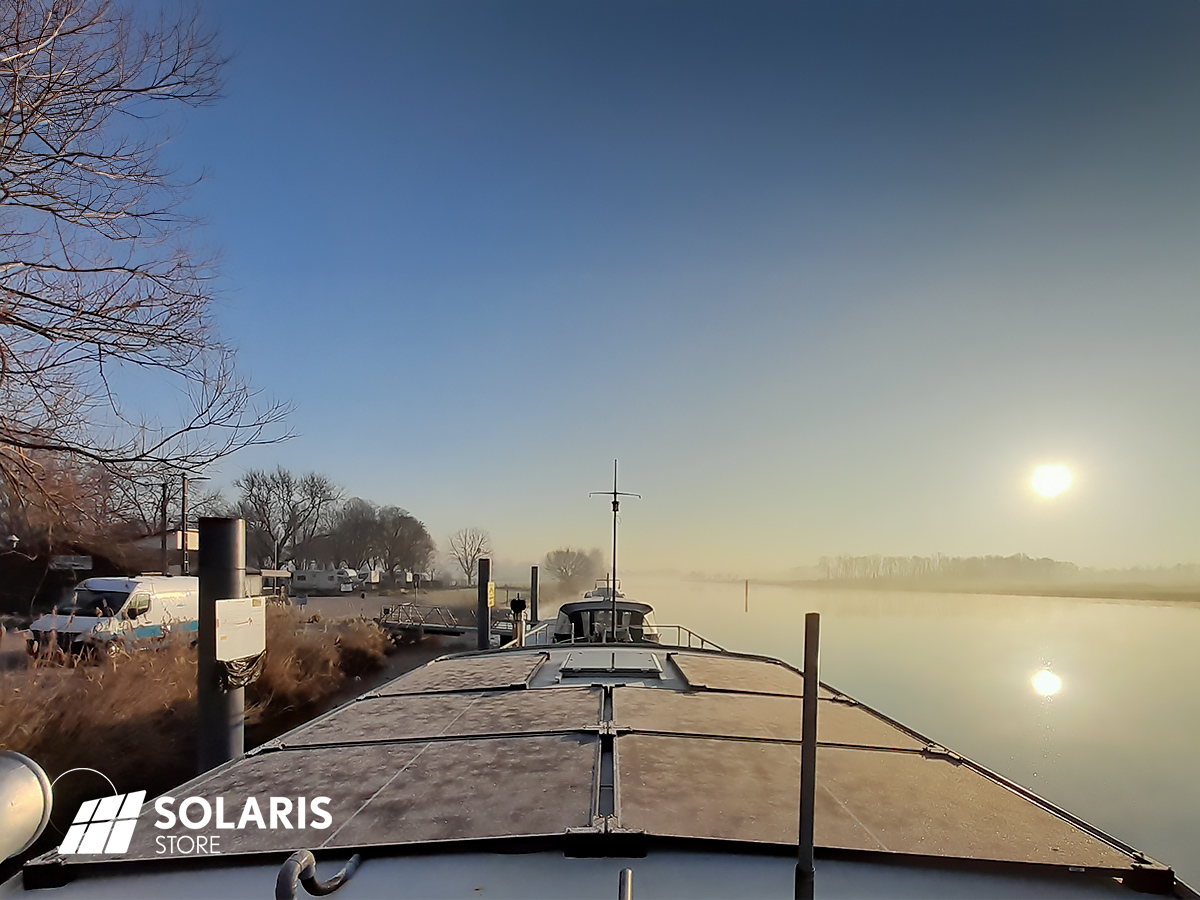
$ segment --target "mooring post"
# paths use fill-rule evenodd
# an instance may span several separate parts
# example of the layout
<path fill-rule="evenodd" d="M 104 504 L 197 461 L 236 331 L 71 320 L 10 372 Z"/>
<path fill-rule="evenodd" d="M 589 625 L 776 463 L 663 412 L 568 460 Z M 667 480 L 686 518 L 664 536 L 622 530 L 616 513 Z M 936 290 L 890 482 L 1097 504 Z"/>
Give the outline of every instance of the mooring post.
<path fill-rule="evenodd" d="M 518 595 L 510 601 L 514 633 L 514 642 L 516 646 L 521 647 L 525 646 L 525 632 L 527 601 Z"/>
<path fill-rule="evenodd" d="M 490 558 L 480 558 L 478 562 L 478 569 L 477 584 L 478 588 L 477 601 L 477 649 L 482 650 L 490 649 L 490 617 L 489 600 Z"/>
<path fill-rule="evenodd" d="M 534 626 L 540 621 L 538 609 L 539 587 L 539 567 L 535 565 L 531 567 L 531 581 L 529 607 L 530 625 Z"/>
<path fill-rule="evenodd" d="M 813 900 L 815 878 L 814 863 L 814 811 L 816 782 L 818 698 L 819 684 L 819 647 L 820 613 L 806 613 L 805 622 L 805 643 L 803 669 L 802 730 L 800 782 L 800 804 L 798 856 L 795 877 L 795 900 Z"/>
<path fill-rule="evenodd" d="M 199 723 L 198 746 L 198 771 L 203 773 L 225 762 L 244 755 L 244 688 L 223 690 L 216 653 L 216 601 L 245 597 L 245 520 L 238 518 L 203 517 L 199 521 L 199 562 L 198 703 Z"/>

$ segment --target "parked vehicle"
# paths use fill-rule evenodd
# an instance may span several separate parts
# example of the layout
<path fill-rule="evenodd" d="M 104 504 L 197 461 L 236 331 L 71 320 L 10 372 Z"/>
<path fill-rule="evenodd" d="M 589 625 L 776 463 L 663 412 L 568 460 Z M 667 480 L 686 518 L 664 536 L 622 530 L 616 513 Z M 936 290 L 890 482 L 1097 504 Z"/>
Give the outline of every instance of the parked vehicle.
<path fill-rule="evenodd" d="M 199 582 L 195 576 L 135 576 L 131 577 L 97 577 L 84 580 L 74 588 L 69 598 L 53 612 L 34 621 L 28 631 L 27 648 L 35 656 L 56 648 L 74 656 L 89 652 L 105 653 L 115 641 L 126 647 L 159 642 L 170 634 L 195 632 L 198 627 L 199 601 Z"/>
<path fill-rule="evenodd" d="M 298 570 L 293 573 L 289 590 L 292 595 L 335 595 L 352 592 L 359 582 L 359 575 L 355 570 L 344 567 L 330 570 Z"/>

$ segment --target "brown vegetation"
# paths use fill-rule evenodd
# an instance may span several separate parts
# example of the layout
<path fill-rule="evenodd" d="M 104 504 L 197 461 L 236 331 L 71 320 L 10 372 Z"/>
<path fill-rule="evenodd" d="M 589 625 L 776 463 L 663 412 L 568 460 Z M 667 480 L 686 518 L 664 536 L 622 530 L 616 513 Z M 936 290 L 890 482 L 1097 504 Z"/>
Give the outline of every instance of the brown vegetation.
<path fill-rule="evenodd" d="M 42 664 L 21 671 L 0 673 L 0 748 L 19 751 L 38 761 L 52 777 L 73 767 L 94 766 L 113 779 L 119 789 L 167 790 L 196 773 L 196 657 L 195 650 L 179 643 L 165 650 L 114 654 L 102 664 L 69 666 Z M 290 713 L 319 703 L 341 690 L 346 681 L 382 667 L 388 638 L 372 623 L 361 620 L 341 623 L 302 622 L 292 609 L 272 609 L 268 622 L 268 654 L 262 677 L 246 690 L 247 723 L 269 726 L 273 719 L 288 719 Z"/>

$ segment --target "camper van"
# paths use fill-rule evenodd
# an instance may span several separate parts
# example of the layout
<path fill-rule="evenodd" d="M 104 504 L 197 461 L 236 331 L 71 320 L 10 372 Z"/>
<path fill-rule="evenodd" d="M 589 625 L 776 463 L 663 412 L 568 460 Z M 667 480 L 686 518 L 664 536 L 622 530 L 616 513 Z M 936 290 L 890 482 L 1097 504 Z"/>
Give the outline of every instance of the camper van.
<path fill-rule="evenodd" d="M 179 576 L 134 576 L 130 577 L 94 577 L 80 582 L 52 614 L 43 616 L 33 622 L 28 633 L 28 648 L 31 654 L 38 655 L 56 647 L 70 654 L 94 653 L 103 654 L 116 640 L 126 647 L 159 642 L 169 634 L 194 632 L 198 629 L 199 585 L 197 577 Z"/>
<path fill-rule="evenodd" d="M 354 591 L 360 580 L 358 572 L 345 566 L 330 570 L 296 570 L 292 575 L 289 590 L 293 596 L 324 595 L 337 595 Z"/>

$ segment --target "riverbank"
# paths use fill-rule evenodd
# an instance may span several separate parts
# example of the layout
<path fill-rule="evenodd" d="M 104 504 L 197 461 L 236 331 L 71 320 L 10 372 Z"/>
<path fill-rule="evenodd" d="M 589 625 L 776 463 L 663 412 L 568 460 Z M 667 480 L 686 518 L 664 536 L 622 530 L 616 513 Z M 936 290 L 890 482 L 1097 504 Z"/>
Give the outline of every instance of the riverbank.
<path fill-rule="evenodd" d="M 151 797 L 167 793 L 197 773 L 196 652 L 184 644 L 167 650 L 116 654 L 102 665 L 31 665 L 21 633 L 0 634 L 0 748 L 25 753 L 42 765 L 52 779 L 71 773 L 56 784 L 52 825 L 30 853 L 51 849 L 60 839 L 82 800 L 111 793 L 108 778 L 118 791 L 146 790 Z M 397 597 L 355 594 L 351 597 L 312 598 L 305 606 L 273 607 L 268 622 L 267 661 L 260 679 L 246 688 L 245 746 L 248 750 L 441 655 L 475 648 L 475 637 L 431 637 L 418 644 L 395 644 L 370 620 Z M 475 591 L 437 592 L 437 601 L 462 613 Z"/>

